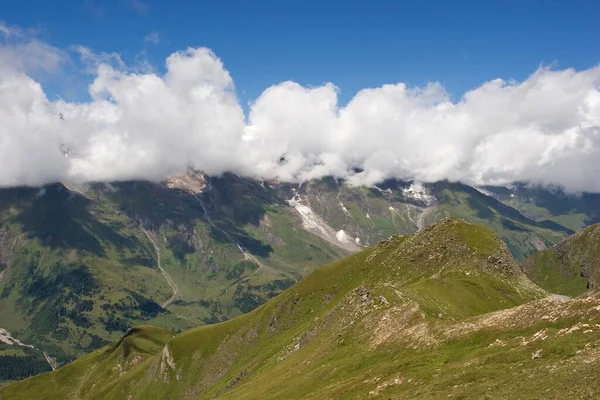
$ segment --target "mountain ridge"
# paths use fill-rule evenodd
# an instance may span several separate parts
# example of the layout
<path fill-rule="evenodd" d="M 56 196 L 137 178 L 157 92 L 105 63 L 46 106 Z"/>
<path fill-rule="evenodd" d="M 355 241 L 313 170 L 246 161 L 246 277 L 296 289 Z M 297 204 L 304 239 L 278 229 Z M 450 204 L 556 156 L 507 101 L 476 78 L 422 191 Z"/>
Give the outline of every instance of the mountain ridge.
<path fill-rule="evenodd" d="M 118 338 L 134 325 L 152 324 L 178 331 L 202 324 L 221 322 L 252 310 L 317 268 L 395 235 L 414 232 L 450 215 L 491 227 L 507 243 L 512 254 L 520 259 L 532 252 L 559 242 L 569 231 L 524 218 L 492 198 L 462 184 L 441 182 L 435 184 L 389 181 L 372 188 L 350 187 L 333 178 L 296 184 L 255 181 L 231 175 L 211 178 L 192 170 L 161 183 L 135 182 L 92 184 L 82 187 L 56 185 L 43 188 L 3 189 L 0 198 L 0 315 L 7 330 L 24 342 L 31 343 L 63 363 Z M 158 267 L 156 249 L 145 232 L 151 236 L 160 250 L 160 265 L 180 292 L 170 303 L 174 290 Z M 27 356 L 25 350 L 0 344 L 0 354 Z M 74 278 L 85 284 L 73 287 L 69 284 Z M 305 223 L 315 221 L 315 228 L 307 229 Z M 289 199 L 299 199 L 295 206 Z M 322 229 L 324 236 L 314 235 Z"/>
<path fill-rule="evenodd" d="M 69 398 L 271 398 L 319 398 L 335 396 L 347 398 L 385 398 L 396 395 L 406 398 L 447 398 L 446 392 L 455 395 L 490 393 L 489 378 L 496 394 L 508 395 L 537 393 L 542 384 L 551 389 L 547 393 L 560 393 L 586 365 L 588 377 L 597 376 L 600 370 L 585 364 L 600 358 L 600 298 L 566 299 L 551 296 L 528 279 L 512 258 L 505 244 L 488 229 L 453 218 L 447 218 L 418 233 L 393 237 L 383 243 L 321 268 L 254 311 L 223 323 L 194 328 L 168 339 L 163 346 L 157 345 L 152 353 L 135 350 L 122 357 L 124 341 L 141 341 L 151 328 L 133 330 L 121 340 L 54 372 L 27 379 L 1 389 L 0 393 L 16 399 L 44 398 L 42 389 Z M 530 370 L 529 390 L 523 387 L 522 380 L 514 379 L 524 367 Z M 593 393 L 590 385 L 581 385 L 572 394 Z M 572 353 L 578 362 L 562 364 Z M 80 382 L 65 388 L 60 382 Z M 85 379 L 86 370 L 97 371 Z M 535 359 L 531 354 L 539 352 L 544 355 Z M 549 368 L 553 368 L 552 379 L 548 379 Z"/>

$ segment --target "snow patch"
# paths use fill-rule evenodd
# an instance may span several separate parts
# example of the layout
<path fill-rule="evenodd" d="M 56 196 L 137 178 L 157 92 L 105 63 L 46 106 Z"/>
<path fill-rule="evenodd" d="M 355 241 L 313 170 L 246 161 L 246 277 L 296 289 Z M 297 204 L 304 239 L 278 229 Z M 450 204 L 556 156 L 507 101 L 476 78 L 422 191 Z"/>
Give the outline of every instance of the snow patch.
<path fill-rule="evenodd" d="M 343 230 L 339 230 L 336 234 L 336 239 L 340 242 L 345 244 L 350 243 L 351 239 L 352 240 L 350 236 L 342 229 Z"/>
<path fill-rule="evenodd" d="M 320 237 L 330 243 L 349 251 L 358 251 L 360 248 L 355 244 L 354 240 L 347 235 L 343 230 L 337 232 L 324 220 L 308 206 L 303 204 L 299 195 L 296 193 L 292 199 L 287 200 L 288 204 L 296 210 L 302 219 L 302 227 L 306 230 Z"/>
<path fill-rule="evenodd" d="M 433 204 L 436 202 L 436 198 L 430 194 L 423 184 L 419 181 L 413 181 L 409 187 L 403 189 L 403 194 L 404 198 L 414 200 L 422 203 L 428 206 Z"/>
<path fill-rule="evenodd" d="M 390 195 L 394 193 L 392 191 L 391 188 L 388 188 L 384 190 L 375 185 L 373 185 L 373 188 L 379 191 L 379 192 L 386 193 L 390 194 Z"/>
<path fill-rule="evenodd" d="M 296 209 L 296 210 L 300 215 L 302 219 L 302 224 L 304 229 L 311 230 L 315 230 L 324 235 L 330 236 L 330 232 L 327 228 L 327 224 L 309 207 L 301 203 L 301 200 L 299 196 L 294 196 L 292 199 L 288 200 L 288 204 Z"/>
<path fill-rule="evenodd" d="M 489 197 L 491 197 L 499 200 L 498 196 L 492 192 L 480 187 L 474 186 L 473 186 L 477 191 Z"/>

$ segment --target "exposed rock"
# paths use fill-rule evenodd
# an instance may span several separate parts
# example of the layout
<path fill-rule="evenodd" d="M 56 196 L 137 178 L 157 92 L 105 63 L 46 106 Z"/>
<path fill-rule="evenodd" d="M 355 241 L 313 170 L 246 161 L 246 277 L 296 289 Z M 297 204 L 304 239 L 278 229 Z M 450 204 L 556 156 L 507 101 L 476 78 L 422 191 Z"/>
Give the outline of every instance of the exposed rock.
<path fill-rule="evenodd" d="M 241 380 L 247 375 L 247 370 L 242 370 L 239 374 L 228 383 L 225 388 L 226 391 L 229 390 L 235 386 Z"/>
<path fill-rule="evenodd" d="M 176 366 L 171 352 L 167 343 L 163 349 L 160 364 L 160 370 L 159 375 L 166 383 L 168 380 L 168 375 L 169 369 L 176 373 L 176 378 L 178 380 L 180 379 L 179 375 L 176 371 Z"/>
<path fill-rule="evenodd" d="M 184 190 L 193 194 L 198 194 L 202 192 L 206 186 L 206 178 L 201 172 L 197 171 L 192 168 L 188 168 L 187 173 L 174 174 L 165 179 L 164 184 L 167 188 Z"/>

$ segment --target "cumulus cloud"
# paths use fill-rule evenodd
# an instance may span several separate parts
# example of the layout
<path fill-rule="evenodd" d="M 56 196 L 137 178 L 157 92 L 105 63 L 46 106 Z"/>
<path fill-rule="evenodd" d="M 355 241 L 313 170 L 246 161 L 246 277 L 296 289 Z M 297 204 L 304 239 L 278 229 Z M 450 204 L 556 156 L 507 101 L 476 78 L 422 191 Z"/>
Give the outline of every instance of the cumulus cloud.
<path fill-rule="evenodd" d="M 403 83 L 362 90 L 344 107 L 338 107 L 336 87 L 330 85 L 314 88 L 304 88 L 289 81 L 267 89 L 252 106 L 243 138 L 257 175 L 277 178 L 302 180 L 324 175 L 343 177 L 356 184 L 372 184 L 387 178 L 416 179 L 430 182 L 442 179 L 459 180 L 476 184 L 504 184 L 519 180 L 527 180 L 545 184 L 557 184 L 575 190 L 600 190 L 600 181 L 595 178 L 600 170 L 600 66 L 579 72 L 570 69 L 557 71 L 542 67 L 522 83 L 504 81 L 499 79 L 485 83 L 464 95 L 460 101 L 453 103 L 440 84 L 432 83 L 423 88 L 409 88 Z M 285 154 L 284 162 L 277 161 L 276 154 Z M 354 174 L 356 167 L 362 171 Z"/>
<path fill-rule="evenodd" d="M 24 30 L 18 27 L 8 25 L 4 22 L 0 20 L 0 72 L 4 71 L 23 72 L 30 74 L 38 72 L 52 72 L 59 69 L 66 59 L 66 54 L 64 51 L 35 39 L 35 31 L 30 31 Z"/>
<path fill-rule="evenodd" d="M 600 66 L 581 71 L 540 68 L 523 82 L 496 80 L 485 82 L 454 103 L 439 82 L 418 89 L 399 83 L 361 90 L 345 105 L 339 105 L 337 88 L 332 84 L 307 88 L 293 82 L 283 82 L 267 88 L 252 104 L 246 119 L 236 96 L 233 79 L 215 54 L 205 48 L 191 48 L 168 56 L 164 75 L 126 66 L 116 54 L 97 55 L 83 46 L 76 49 L 94 74 L 88 89 L 92 100 L 82 103 L 49 100 L 39 83 L 30 77 L 26 61 L 11 62 L 1 52 L 16 52 L 17 45 L 28 45 L 32 42 L 0 45 L 0 135 L 0 186 L 35 185 L 57 181 L 75 182 L 138 179 L 160 180 L 191 165 L 211 175 L 229 171 L 256 178 L 300 181 L 330 175 L 346 179 L 349 183 L 370 185 L 388 178 L 434 181 L 442 179 L 459 180 L 473 184 L 506 184 L 517 180 L 565 186 L 569 190 L 600 191 L 600 95 Z"/>

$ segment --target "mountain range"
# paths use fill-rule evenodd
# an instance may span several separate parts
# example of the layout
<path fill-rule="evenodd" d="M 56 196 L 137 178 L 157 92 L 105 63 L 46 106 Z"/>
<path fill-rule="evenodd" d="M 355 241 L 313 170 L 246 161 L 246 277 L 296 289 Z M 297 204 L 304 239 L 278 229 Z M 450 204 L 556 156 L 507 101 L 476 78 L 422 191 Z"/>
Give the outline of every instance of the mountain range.
<path fill-rule="evenodd" d="M 501 259 L 514 266 L 513 257 L 536 284 L 552 293 L 573 296 L 594 290 L 598 278 L 593 261 L 596 254 L 587 248 L 569 253 L 563 248 L 574 249 L 568 236 L 600 220 L 600 195 L 591 193 L 569 194 L 557 188 L 545 188 L 519 183 L 506 187 L 475 187 L 448 181 L 431 183 L 388 181 L 374 187 L 351 187 L 332 177 L 298 184 L 258 181 L 229 174 L 213 178 L 191 170 L 160 183 L 140 182 L 101 183 L 84 185 L 56 184 L 38 188 L 0 189 L 0 364 L 10 366 L 0 370 L 0 380 L 10 381 L 53 369 L 111 343 L 127 343 L 149 335 L 152 349 L 159 348 L 176 333 L 236 320 L 287 290 L 292 290 L 319 267 L 384 245 L 400 234 L 425 233 L 431 224 L 453 217 L 489 228 L 504 245 Z M 419 297 L 419 304 L 430 313 L 447 310 L 464 318 L 474 311 L 460 310 L 459 304 L 437 306 L 437 301 Z M 543 291 L 534 284 L 530 298 L 503 297 L 497 300 L 514 306 L 541 296 Z M 481 313 L 499 309 L 497 301 L 487 305 L 475 298 Z M 154 327 L 130 329 L 141 325 Z M 554 260 L 550 267 L 546 259 Z"/>
<path fill-rule="evenodd" d="M 515 262 L 506 243 L 488 228 L 449 216 L 413 234 L 397 235 L 317 270 L 253 311 L 221 323 L 199 326 L 180 333 L 147 325 L 130 328 L 120 339 L 53 371 L 0 388 L 0 397 L 14 399 L 215 399 L 311 399 L 334 398 L 357 399 L 421 398 L 426 399 L 469 398 L 593 398 L 599 394 L 597 384 L 600 373 L 600 299 L 594 286 L 574 298 L 547 291 L 555 282 L 544 278 L 562 273 L 563 267 L 578 268 L 587 256 L 580 251 L 597 242 L 598 224 L 525 261 L 521 266 Z M 557 254 L 557 263 L 550 266 L 538 263 L 538 257 L 551 257 L 547 254 Z M 597 264 L 585 272 L 596 277 Z M 523 271 L 536 278 L 536 284 Z"/>

